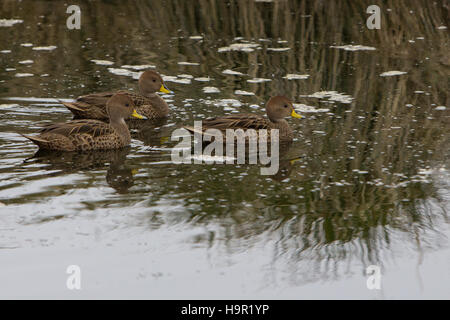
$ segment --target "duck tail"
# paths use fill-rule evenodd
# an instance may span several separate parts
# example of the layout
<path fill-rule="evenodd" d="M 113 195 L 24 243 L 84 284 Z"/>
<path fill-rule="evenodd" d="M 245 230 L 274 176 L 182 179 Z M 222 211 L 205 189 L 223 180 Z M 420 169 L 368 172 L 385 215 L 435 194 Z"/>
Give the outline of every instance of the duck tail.
<path fill-rule="evenodd" d="M 192 134 L 196 134 L 195 133 L 202 135 L 204 137 L 213 137 L 215 136 L 207 132 L 200 130 L 202 129 L 195 128 L 191 126 L 184 126 L 183 128 L 187 130 Z M 205 129 L 207 129 L 206 127 Z"/>
<path fill-rule="evenodd" d="M 203 134 L 203 132 L 202 131 L 195 128 L 191 126 L 184 126 L 183 128 L 187 130 L 191 133 L 198 133 Z"/>
<path fill-rule="evenodd" d="M 74 114 L 74 116 L 78 116 L 83 110 L 74 103 L 60 101 L 66 108 Z"/>
<path fill-rule="evenodd" d="M 42 146 L 47 144 L 48 142 L 48 141 L 37 136 L 31 136 L 22 134 L 20 135 L 28 139 L 34 143 L 35 144 L 41 147 Z"/>

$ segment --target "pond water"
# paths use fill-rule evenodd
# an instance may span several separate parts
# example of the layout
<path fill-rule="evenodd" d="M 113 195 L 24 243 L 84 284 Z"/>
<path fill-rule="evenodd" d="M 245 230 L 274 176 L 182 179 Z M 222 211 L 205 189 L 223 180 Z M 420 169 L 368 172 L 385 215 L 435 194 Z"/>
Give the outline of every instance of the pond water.
<path fill-rule="evenodd" d="M 81 11 L 81 30 L 67 29 L 67 2 L 1 0 L 0 9 L 0 35 L 0 298 L 295 298 L 449 298 L 450 269 L 449 68 L 448 8 L 445 1 L 389 1 L 381 6 L 381 30 L 369 30 L 366 25 L 368 2 L 278 1 L 78 1 Z M 71 114 L 57 100 L 71 100 L 85 93 L 115 89 L 137 90 L 138 72 L 151 67 L 162 74 L 173 94 L 163 95 L 172 110 L 167 121 L 151 124 L 143 122 L 133 127 L 131 147 L 117 151 L 79 154 L 55 153 L 34 156 L 38 148 L 19 134 L 33 134 L 44 124 L 71 120 Z M 193 120 L 239 112 L 264 114 L 264 103 L 273 95 L 288 95 L 305 118 L 288 120 L 295 133 L 294 142 L 280 160 L 280 169 L 275 176 L 260 175 L 260 165 L 212 164 L 172 164 L 170 155 L 177 142 L 171 140 L 171 132 L 183 125 L 193 125 Z M 81 291 L 66 288 L 67 267 L 75 264 L 81 269 Z M 381 269 L 381 290 L 368 290 L 366 269 L 373 264 Z"/>

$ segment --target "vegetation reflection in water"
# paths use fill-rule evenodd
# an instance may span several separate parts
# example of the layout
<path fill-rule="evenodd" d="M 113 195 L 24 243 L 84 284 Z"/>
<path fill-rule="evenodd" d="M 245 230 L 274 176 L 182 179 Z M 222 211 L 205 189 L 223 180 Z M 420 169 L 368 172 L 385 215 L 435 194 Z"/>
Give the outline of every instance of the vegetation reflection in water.
<path fill-rule="evenodd" d="M 427 249 L 437 249 L 447 242 L 448 216 L 449 115 L 448 111 L 449 33 L 443 26 L 449 17 L 442 1 L 388 1 L 383 4 L 381 30 L 368 30 L 365 26 L 366 2 L 275 1 L 271 2 L 239 1 L 197 1 L 195 7 L 188 1 L 164 1 L 164 5 L 142 1 L 78 1 L 83 13 L 82 30 L 69 32 L 64 28 L 66 16 L 42 0 L 21 3 L 5 0 L 0 5 L 2 16 L 23 19 L 24 23 L 0 29 L 0 50 L 12 50 L 0 58 L 0 115 L 3 120 L 0 124 L 0 199 L 6 208 L 32 204 L 41 213 L 28 212 L 32 221 L 63 220 L 70 215 L 109 207 L 111 213 L 138 205 L 143 209 L 138 221 L 144 232 L 166 227 L 159 204 L 172 202 L 183 207 L 183 212 L 176 224 L 215 226 L 215 236 L 206 234 L 198 241 L 223 246 L 230 255 L 263 243 L 275 243 L 269 253 L 275 261 L 283 256 L 288 272 L 303 274 L 300 282 L 346 274 L 346 265 L 355 263 L 384 265 L 383 251 L 400 252 L 407 247 L 417 252 Z M 130 125 L 134 139 L 131 148 L 111 152 L 33 156 L 35 148 L 15 133 L 29 134 L 45 123 L 70 120 L 70 114 L 60 104 L 37 100 L 23 101 L 16 97 L 71 98 L 90 92 L 120 88 L 137 89 L 136 75 L 129 65 L 153 65 L 162 73 L 174 93 L 164 96 L 172 109 L 168 120 L 155 124 L 134 123 Z M 307 117 L 298 122 L 289 121 L 297 136 L 282 160 L 280 172 L 274 177 L 261 176 L 257 165 L 175 165 L 170 163 L 171 148 L 177 144 L 169 139 L 173 130 L 200 118 L 238 112 L 264 113 L 264 104 L 270 96 L 280 94 L 291 97 Z M 58 46 L 53 51 L 33 51 L 22 43 Z M 50 177 L 69 177 L 59 184 L 34 186 L 33 182 L 45 182 Z M 85 195 L 81 202 L 72 191 L 99 188 L 95 196 Z M 61 209 L 48 207 L 48 200 L 65 194 Z M 368 46 L 376 50 L 345 50 L 349 44 Z M 382 73 L 397 70 L 407 73 L 381 78 Z M 95 64 L 92 60 L 109 60 L 113 65 Z M 30 73 L 35 76 L 17 78 L 15 73 Z M 300 80 L 289 80 L 288 74 L 296 74 Z M 26 59 L 34 60 L 32 64 L 19 64 Z M 14 228 L 21 229 L 21 221 Z"/>

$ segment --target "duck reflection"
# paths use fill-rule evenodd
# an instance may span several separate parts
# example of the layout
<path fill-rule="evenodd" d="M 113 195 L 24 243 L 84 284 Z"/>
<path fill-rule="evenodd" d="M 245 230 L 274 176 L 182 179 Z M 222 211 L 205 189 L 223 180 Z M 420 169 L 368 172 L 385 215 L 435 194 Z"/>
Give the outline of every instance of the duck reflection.
<path fill-rule="evenodd" d="M 168 141 L 170 136 L 170 132 L 169 127 L 164 126 L 167 124 L 167 118 L 158 119 L 150 121 L 144 120 L 137 121 L 133 119 L 127 121 L 131 134 L 133 138 L 142 141 L 146 146 L 155 147 L 161 147 Z"/>
<path fill-rule="evenodd" d="M 130 192 L 128 191 L 134 184 L 134 176 L 137 172 L 137 169 L 132 169 L 126 165 L 126 159 L 131 149 L 130 147 L 114 150 L 96 151 L 84 152 L 80 153 L 74 152 L 56 152 L 40 150 L 31 158 L 26 161 L 34 160 L 38 163 L 47 164 L 49 170 L 61 170 L 56 174 L 68 174 L 81 171 L 107 169 L 106 180 L 109 186 L 121 194 Z"/>
<path fill-rule="evenodd" d="M 233 154 L 235 159 L 232 163 L 228 163 L 229 159 L 226 157 L 226 164 L 235 166 L 238 162 L 237 158 L 240 158 L 241 152 L 243 151 L 242 155 L 246 158 L 244 164 L 248 164 L 251 166 L 252 161 L 261 161 L 261 152 L 271 161 L 266 165 L 258 164 L 258 168 L 269 168 L 274 165 L 274 174 L 267 174 L 268 177 L 276 181 L 281 181 L 289 177 L 296 162 L 300 159 L 301 155 L 290 152 L 293 142 L 291 141 L 286 142 L 282 142 L 278 144 L 278 155 L 273 154 L 273 156 L 277 158 L 278 165 L 272 164 L 276 160 L 272 157 L 272 151 L 270 143 L 267 145 L 267 149 L 265 150 L 260 149 L 261 145 L 258 144 L 256 149 L 253 150 L 249 145 L 249 143 L 244 143 L 243 149 L 240 150 L 241 145 L 237 144 L 233 146 Z M 212 144 L 208 141 L 203 141 L 199 142 L 195 142 L 191 150 L 196 150 L 202 148 L 202 155 L 212 156 L 211 160 L 206 156 L 202 156 L 201 159 L 206 162 L 208 161 L 221 161 L 225 162 L 224 154 L 228 154 L 227 148 L 230 146 L 225 144 L 223 146 L 222 154 L 216 154 L 217 149 L 213 149 L 211 153 L 205 151 L 207 146 Z M 198 158 L 195 154 L 193 157 Z"/>

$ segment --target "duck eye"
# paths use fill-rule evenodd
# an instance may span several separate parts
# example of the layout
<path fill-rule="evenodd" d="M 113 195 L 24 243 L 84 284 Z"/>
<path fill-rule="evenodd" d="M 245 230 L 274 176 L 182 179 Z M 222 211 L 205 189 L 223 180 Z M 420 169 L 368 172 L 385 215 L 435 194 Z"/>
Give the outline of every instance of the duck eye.
<path fill-rule="evenodd" d="M 288 108 L 288 105 L 286 104 L 285 103 L 284 108 Z"/>
<path fill-rule="evenodd" d="M 153 82 L 156 82 L 156 79 L 153 79 Z"/>
<path fill-rule="evenodd" d="M 129 104 L 127 103 L 124 105 L 127 107 L 129 107 Z"/>

